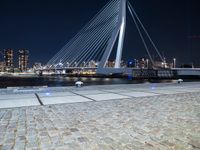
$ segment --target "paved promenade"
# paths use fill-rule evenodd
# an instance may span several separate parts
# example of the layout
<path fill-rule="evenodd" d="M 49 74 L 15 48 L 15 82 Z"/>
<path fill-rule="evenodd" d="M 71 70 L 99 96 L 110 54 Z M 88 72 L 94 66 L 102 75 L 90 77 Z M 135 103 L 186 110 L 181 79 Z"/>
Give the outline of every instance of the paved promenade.
<path fill-rule="evenodd" d="M 21 89 L 16 89 L 0 90 L 0 150 L 11 150 L 9 149 L 20 150 L 26 149 L 34 150 L 38 149 L 47 150 L 126 150 L 200 150 L 200 83 L 185 83 L 181 84 L 173 83 L 161 83 L 159 84 L 144 84 L 122 85 L 91 86 L 80 88 L 71 87 L 55 88 Z"/>

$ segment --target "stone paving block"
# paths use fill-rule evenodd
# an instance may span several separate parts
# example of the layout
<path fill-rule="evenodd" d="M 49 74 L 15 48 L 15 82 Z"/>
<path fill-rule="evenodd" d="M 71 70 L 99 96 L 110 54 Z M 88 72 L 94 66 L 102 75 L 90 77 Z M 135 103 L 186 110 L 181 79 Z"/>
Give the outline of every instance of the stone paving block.
<path fill-rule="evenodd" d="M 75 93 L 82 95 L 92 95 L 97 94 L 108 93 L 100 90 L 82 90 L 80 91 L 72 91 Z"/>
<path fill-rule="evenodd" d="M 25 149 L 25 143 L 15 143 L 14 148 L 14 150 L 21 150 Z"/>
<path fill-rule="evenodd" d="M 1 149 L 2 150 L 12 150 L 13 148 L 13 144 L 9 145 L 5 144 L 4 145 L 0 147 Z"/>
<path fill-rule="evenodd" d="M 176 91 L 172 89 L 161 89 L 163 90 L 157 89 L 152 90 L 151 92 L 159 94 L 174 94 L 185 93 L 185 91 Z"/>
<path fill-rule="evenodd" d="M 112 93 L 119 93 L 128 92 L 132 90 L 130 89 L 123 89 L 119 88 L 121 89 L 102 89 L 102 91 L 109 93 L 109 92 Z"/>
<path fill-rule="evenodd" d="M 10 100 L 0 100 L 0 108 L 10 108 L 17 107 L 32 106 L 36 106 L 40 105 L 40 104 L 37 99 L 38 98 L 26 98 L 28 99 L 24 99 Z"/>
<path fill-rule="evenodd" d="M 67 92 L 60 92 L 48 91 L 44 93 L 38 93 L 38 94 L 40 98 L 51 97 L 60 97 L 71 96 L 75 96 L 75 94 L 71 92 L 65 91 Z"/>
<path fill-rule="evenodd" d="M 125 92 L 121 94 L 133 97 L 145 97 L 154 96 L 161 95 L 159 94 L 152 93 L 144 92 Z"/>
<path fill-rule="evenodd" d="M 174 88 L 175 91 L 179 91 L 188 92 L 200 92 L 200 88 Z"/>
<path fill-rule="evenodd" d="M 35 95 L 36 94 L 4 94 L 0 96 L 0 101 L 3 100 L 14 100 L 25 99 L 32 98 L 36 98 Z"/>
<path fill-rule="evenodd" d="M 80 96 L 66 96 L 64 97 L 45 97 L 41 98 L 42 102 L 46 105 L 49 104 L 55 104 L 68 103 L 72 103 L 83 102 L 87 102 L 92 101 L 88 99 Z"/>
<path fill-rule="evenodd" d="M 126 99 L 131 98 L 129 96 L 125 96 L 117 94 L 111 93 L 107 93 L 109 94 L 100 94 L 90 95 L 86 95 L 86 97 L 88 97 L 97 101 L 114 100 L 112 99 Z"/>

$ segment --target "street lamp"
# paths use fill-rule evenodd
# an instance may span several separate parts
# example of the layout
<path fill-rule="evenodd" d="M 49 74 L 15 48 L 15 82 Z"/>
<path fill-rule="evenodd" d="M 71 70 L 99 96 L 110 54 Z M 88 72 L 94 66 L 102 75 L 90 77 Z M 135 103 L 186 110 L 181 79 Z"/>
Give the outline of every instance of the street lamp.
<path fill-rule="evenodd" d="M 173 63 L 175 69 L 176 67 L 176 58 L 173 58 Z"/>
<path fill-rule="evenodd" d="M 67 67 L 69 67 L 69 62 L 66 63 Z"/>
<path fill-rule="evenodd" d="M 85 66 L 86 64 L 86 62 L 84 60 L 83 65 L 83 67 L 87 67 Z"/>
<path fill-rule="evenodd" d="M 137 59 L 134 59 L 135 65 L 135 69 L 137 66 Z"/>

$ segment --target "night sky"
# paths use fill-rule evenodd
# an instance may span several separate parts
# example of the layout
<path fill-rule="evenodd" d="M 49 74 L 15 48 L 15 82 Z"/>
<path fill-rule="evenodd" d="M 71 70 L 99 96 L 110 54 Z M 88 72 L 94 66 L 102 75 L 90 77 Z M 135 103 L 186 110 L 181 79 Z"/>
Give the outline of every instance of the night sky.
<path fill-rule="evenodd" d="M 57 53 L 81 28 L 109 1 L 107 0 L 0 0 L 0 50 L 7 48 L 13 48 L 16 54 L 18 49 L 23 48 L 30 50 L 30 66 L 34 62 L 40 62 L 45 63 Z M 143 23 L 163 56 L 170 61 L 175 57 L 177 58 L 177 64 L 188 63 L 200 64 L 200 1 L 198 0 L 128 0 L 131 2 Z M 123 58 L 129 60 L 146 56 L 145 50 L 140 39 L 130 15 L 128 13 L 127 20 L 127 26 Z M 152 49 L 152 54 L 156 59 L 156 53 L 155 55 Z M 2 60 L 3 56 L 0 56 L 0 60 Z"/>

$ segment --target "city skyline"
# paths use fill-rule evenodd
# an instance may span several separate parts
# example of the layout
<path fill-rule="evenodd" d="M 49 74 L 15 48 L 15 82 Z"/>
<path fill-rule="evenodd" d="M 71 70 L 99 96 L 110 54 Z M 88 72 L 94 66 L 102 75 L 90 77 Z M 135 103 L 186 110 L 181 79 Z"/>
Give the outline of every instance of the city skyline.
<path fill-rule="evenodd" d="M 31 54 L 30 64 L 37 62 L 45 63 L 53 56 L 86 24 L 109 0 L 94 1 L 90 0 L 72 2 L 61 0 L 57 2 L 51 1 L 46 2 L 32 1 L 28 2 L 22 1 L 14 2 L 16 1 L 2 1 L 0 7 L 0 16 L 2 19 L 2 23 L 0 26 L 1 33 L 0 38 L 1 44 L 0 49 L 11 47 L 14 49 L 20 49 L 20 47 L 27 47 Z M 191 63 L 200 64 L 199 56 L 200 42 L 199 36 L 200 32 L 199 26 L 200 22 L 198 18 L 199 13 L 198 11 L 199 3 L 195 0 L 187 0 L 183 2 L 179 0 L 175 1 L 162 2 L 153 0 L 147 2 L 143 0 L 141 1 L 130 1 L 134 6 L 141 19 L 145 25 L 153 39 L 158 46 L 163 56 L 172 61 L 173 57 L 177 57 L 177 63 Z M 127 17 L 127 28 L 124 48 L 125 52 L 125 57 L 127 60 L 146 56 L 145 51 L 131 20 L 129 15 Z"/>
<path fill-rule="evenodd" d="M 17 52 L 10 48 L 6 48 L 8 49 L 5 49 L 1 51 L 0 50 L 2 58 L 1 60 L 0 58 L 0 72 L 24 72 L 28 70 L 28 67 L 31 67 L 27 64 L 29 64 L 29 50 L 25 49 L 19 49 Z"/>

